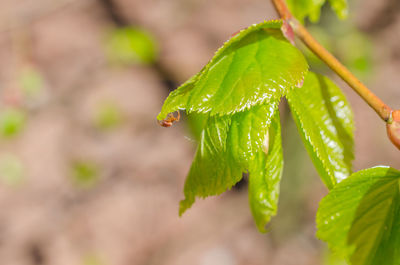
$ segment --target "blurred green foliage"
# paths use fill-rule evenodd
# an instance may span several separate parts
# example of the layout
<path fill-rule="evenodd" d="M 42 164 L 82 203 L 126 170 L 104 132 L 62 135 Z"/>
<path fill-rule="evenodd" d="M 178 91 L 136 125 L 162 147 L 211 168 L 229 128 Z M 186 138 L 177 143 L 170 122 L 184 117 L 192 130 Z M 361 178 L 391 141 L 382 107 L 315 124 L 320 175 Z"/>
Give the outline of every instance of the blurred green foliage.
<path fill-rule="evenodd" d="M 157 56 L 157 46 L 155 41 L 151 34 L 145 30 L 133 27 L 127 27 L 123 28 L 117 28 L 110 32 L 106 40 L 106 47 L 108 56 L 111 62 L 123 64 L 151 64 L 156 60 Z"/>
<path fill-rule="evenodd" d="M 305 19 L 308 18 L 311 22 L 315 23 L 319 21 L 321 14 L 321 9 L 327 1 L 329 3 L 332 9 L 336 14 L 338 18 L 342 19 L 346 19 L 348 14 L 348 7 L 347 0 L 290 0 L 286 0 L 289 8 L 293 14 L 300 22 L 304 23 Z"/>
<path fill-rule="evenodd" d="M 307 16 L 311 22 L 318 22 L 319 18 L 320 18 L 321 8 L 325 1 L 326 0 L 287 0 L 287 3 L 289 8 L 293 14 L 300 22 L 304 23 L 304 20 Z"/>
<path fill-rule="evenodd" d="M 26 123 L 26 116 L 25 112 L 17 108 L 10 107 L 0 111 L 0 135 L 4 138 L 11 138 L 15 136 L 20 133 L 23 129 Z"/>
<path fill-rule="evenodd" d="M 0 179 L 2 183 L 8 186 L 14 187 L 19 185 L 24 181 L 25 177 L 25 173 L 24 166 L 20 159 L 16 156 L 11 154 L 4 154 L 0 156 Z"/>
<path fill-rule="evenodd" d="M 105 265 L 105 264 L 99 256 L 100 255 L 93 254 L 89 254 L 85 256 L 84 256 L 82 261 L 82 265 Z"/>
<path fill-rule="evenodd" d="M 348 28 L 344 35 L 337 43 L 338 56 L 342 59 L 344 64 L 348 66 L 355 74 L 365 77 L 371 73 L 373 64 L 372 59 L 372 46 L 371 42 L 366 35 L 357 30 L 353 28 Z"/>
<path fill-rule="evenodd" d="M 94 162 L 86 160 L 82 160 L 78 161 L 75 161 L 72 165 L 72 174 L 73 180 L 76 185 L 81 188 L 91 188 L 98 182 L 99 178 L 99 171 L 98 167 Z"/>
<path fill-rule="evenodd" d="M 345 66 L 357 76 L 365 81 L 372 75 L 373 69 L 373 49 L 371 40 L 369 39 L 367 35 L 359 31 L 351 22 L 347 21 L 332 24 L 329 21 L 322 26 L 309 26 L 308 29 L 313 36 L 329 51 L 335 55 Z M 329 67 L 308 49 L 303 44 L 299 43 L 299 44 L 309 63 L 312 69 L 325 73 L 330 72 Z"/>
<path fill-rule="evenodd" d="M 122 111 L 118 105 L 114 102 L 102 102 L 99 106 L 96 115 L 95 120 L 95 124 L 99 129 L 104 130 L 114 129 L 123 123 L 123 115 Z"/>
<path fill-rule="evenodd" d="M 346 261 L 342 258 L 341 258 L 337 255 L 328 249 L 325 250 L 323 257 L 323 265 L 347 265 Z"/>
<path fill-rule="evenodd" d="M 40 72 L 36 69 L 33 67 L 29 66 L 23 68 L 20 73 L 19 80 L 20 86 L 24 94 L 28 99 L 32 99 L 37 97 L 41 93 L 44 86 L 44 81 L 42 76 Z"/>

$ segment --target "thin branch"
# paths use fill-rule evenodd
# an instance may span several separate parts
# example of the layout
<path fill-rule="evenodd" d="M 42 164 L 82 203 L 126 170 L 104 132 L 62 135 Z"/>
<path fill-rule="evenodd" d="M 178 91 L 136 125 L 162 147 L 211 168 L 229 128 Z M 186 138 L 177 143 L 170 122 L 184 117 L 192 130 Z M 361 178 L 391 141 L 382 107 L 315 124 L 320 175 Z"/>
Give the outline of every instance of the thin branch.
<path fill-rule="evenodd" d="M 272 0 L 275 7 L 281 18 L 285 20 L 292 28 L 294 32 L 307 47 L 324 62 L 337 74 L 379 115 L 382 120 L 388 122 L 391 116 L 393 110 L 374 94 L 342 64 L 320 44 L 316 41 L 303 25 L 300 24 L 291 14 L 284 0 Z"/>

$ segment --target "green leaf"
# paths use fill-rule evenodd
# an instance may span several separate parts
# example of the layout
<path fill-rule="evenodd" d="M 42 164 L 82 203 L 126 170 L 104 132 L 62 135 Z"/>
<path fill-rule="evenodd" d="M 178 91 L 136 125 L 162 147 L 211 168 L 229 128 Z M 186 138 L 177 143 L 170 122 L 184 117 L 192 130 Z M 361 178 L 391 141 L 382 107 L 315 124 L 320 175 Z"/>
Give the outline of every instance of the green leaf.
<path fill-rule="evenodd" d="M 321 201 L 317 216 L 317 225 L 318 229 L 317 236 L 324 241 L 328 242 L 329 246 L 339 254 L 347 258 L 352 265 L 396 265 L 400 264 L 400 195 L 399 191 L 400 179 L 400 171 L 387 167 L 376 167 L 357 172 L 347 179 L 340 183 Z"/>
<path fill-rule="evenodd" d="M 208 114 L 191 113 L 187 118 L 186 122 L 188 126 L 192 136 L 194 137 L 194 140 L 199 141 L 201 136 L 201 133 L 203 129 L 204 128 L 208 118 Z"/>
<path fill-rule="evenodd" d="M 287 0 L 287 3 L 289 8 L 293 14 L 299 21 L 304 22 L 305 17 L 309 17 L 310 21 L 313 22 L 317 22 L 319 21 L 321 9 L 325 2 L 325 0 Z"/>
<path fill-rule="evenodd" d="M 237 113 L 233 115 L 219 116 L 209 116 L 206 125 L 202 131 L 197 151 L 186 181 L 184 191 L 185 198 L 180 204 L 180 215 L 193 204 L 196 197 L 206 197 L 212 195 L 218 195 L 230 188 L 242 178 L 242 173 L 247 171 L 250 166 L 250 161 L 254 160 L 258 154 L 263 152 L 262 149 L 272 117 L 277 108 L 277 102 L 269 106 L 263 105 L 254 107 L 250 110 Z"/>
<path fill-rule="evenodd" d="M 347 0 L 329 0 L 329 2 L 332 8 L 340 19 L 346 19 L 348 15 L 348 5 Z"/>
<path fill-rule="evenodd" d="M 188 113 L 193 112 L 223 115 L 230 114 L 246 110 L 253 106 L 276 101 L 290 89 L 301 83 L 308 69 L 308 65 L 304 57 L 299 50 L 289 43 L 281 33 L 282 21 L 268 21 L 250 27 L 238 33 L 223 45 L 216 53 L 213 59 L 197 74 L 172 93 L 165 102 L 161 112 L 157 118 L 162 120 L 170 113 L 180 109 L 185 109 Z"/>
<path fill-rule="evenodd" d="M 269 129 L 268 137 L 264 147 L 265 148 L 264 152 L 257 153 L 255 159 L 251 161 L 249 169 L 250 173 L 249 180 L 249 197 L 250 207 L 259 231 L 265 232 L 265 226 L 276 213 L 279 194 L 279 185 L 283 168 L 283 159 L 280 127 L 279 112 L 276 112 Z"/>
<path fill-rule="evenodd" d="M 350 107 L 345 97 L 339 88 L 331 81 L 326 77 L 310 72 L 306 78 L 303 87 L 294 89 L 286 95 L 295 121 L 307 150 L 322 179 L 330 190 L 334 185 L 347 177 L 351 174 L 351 163 L 354 157 L 353 152 L 353 115 Z"/>
<path fill-rule="evenodd" d="M 299 20 L 304 23 L 304 19 L 308 17 L 311 22 L 318 22 L 320 18 L 321 8 L 325 4 L 326 0 L 286 0 L 289 8 L 295 17 Z M 346 19 L 348 12 L 347 0 L 328 0 L 331 6 L 334 11 L 340 19 Z"/>

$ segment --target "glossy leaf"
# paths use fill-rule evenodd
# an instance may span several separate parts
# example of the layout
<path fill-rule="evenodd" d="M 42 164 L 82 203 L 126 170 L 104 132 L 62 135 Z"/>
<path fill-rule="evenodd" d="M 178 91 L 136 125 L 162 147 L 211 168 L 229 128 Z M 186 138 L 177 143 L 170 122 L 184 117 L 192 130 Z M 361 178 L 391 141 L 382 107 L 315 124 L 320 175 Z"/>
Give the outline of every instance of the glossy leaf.
<path fill-rule="evenodd" d="M 290 89 L 297 85 L 301 84 L 308 69 L 307 63 L 300 51 L 289 43 L 281 33 L 282 21 L 270 21 L 254 25 L 238 33 L 223 45 L 217 52 L 212 60 L 196 75 L 176 90 L 172 92 L 165 102 L 161 112 L 158 116 L 159 121 L 163 119 L 170 113 L 180 109 L 185 109 L 188 113 L 192 112 L 207 113 L 211 115 L 222 115 L 231 114 L 249 109 L 253 106 L 272 102 L 277 100 Z"/>
<path fill-rule="evenodd" d="M 291 111 L 304 143 L 322 179 L 329 189 L 337 183 L 349 176 L 351 173 L 351 163 L 353 159 L 353 115 L 350 107 L 345 97 L 339 88 L 331 81 L 327 78 L 314 73 L 309 73 L 306 78 L 303 87 L 294 89 L 287 95 L 288 100 Z"/>
<path fill-rule="evenodd" d="M 283 168 L 283 158 L 280 127 L 279 112 L 276 112 L 269 129 L 268 137 L 264 147 L 264 152 L 260 152 L 256 155 L 255 159 L 251 161 L 249 169 L 250 173 L 249 178 L 249 200 L 251 210 L 258 228 L 261 232 L 265 232 L 265 226 L 276 213 L 279 194 L 279 185 Z"/>
<path fill-rule="evenodd" d="M 340 183 L 321 201 L 317 216 L 317 225 L 318 229 L 317 236 L 328 243 L 331 248 L 341 255 L 349 260 L 352 265 L 395 265 L 400 264 L 400 195 L 399 191 L 400 179 L 400 171 L 387 167 L 377 167 L 357 172 L 347 179 Z"/>
<path fill-rule="evenodd" d="M 308 17 L 311 22 L 318 22 L 319 20 L 322 6 L 325 4 L 326 0 L 287 0 L 288 7 L 296 18 L 303 22 Z M 346 19 L 348 12 L 347 0 L 328 0 L 332 8 L 337 15 L 341 19 Z"/>
<path fill-rule="evenodd" d="M 242 178 L 242 173 L 248 171 L 250 161 L 254 160 L 257 155 L 263 152 L 262 147 L 273 115 L 277 107 L 277 102 L 268 107 L 264 105 L 253 107 L 251 110 L 237 113 L 231 116 L 210 116 L 207 121 L 206 125 L 201 133 L 199 145 L 185 184 L 184 192 L 185 198 L 180 204 L 180 215 L 193 204 L 196 197 L 206 197 L 212 195 L 218 195 L 230 188 Z"/>

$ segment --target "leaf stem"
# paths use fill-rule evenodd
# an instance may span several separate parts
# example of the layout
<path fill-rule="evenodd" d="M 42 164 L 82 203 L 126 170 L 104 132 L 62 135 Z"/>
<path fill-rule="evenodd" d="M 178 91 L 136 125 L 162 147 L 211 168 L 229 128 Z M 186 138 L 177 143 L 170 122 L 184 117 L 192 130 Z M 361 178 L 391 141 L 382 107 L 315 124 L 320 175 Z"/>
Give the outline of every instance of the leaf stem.
<path fill-rule="evenodd" d="M 372 92 L 327 50 L 313 38 L 306 28 L 293 17 L 286 4 L 285 0 L 272 0 L 273 3 L 277 11 L 281 18 L 287 21 L 287 22 L 292 28 L 294 32 L 305 45 L 324 62 L 339 76 L 379 115 L 381 119 L 387 122 L 389 119 L 393 110 Z"/>

